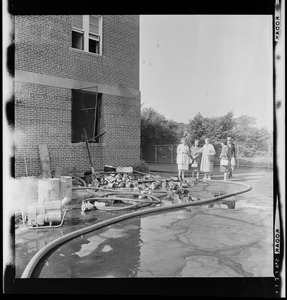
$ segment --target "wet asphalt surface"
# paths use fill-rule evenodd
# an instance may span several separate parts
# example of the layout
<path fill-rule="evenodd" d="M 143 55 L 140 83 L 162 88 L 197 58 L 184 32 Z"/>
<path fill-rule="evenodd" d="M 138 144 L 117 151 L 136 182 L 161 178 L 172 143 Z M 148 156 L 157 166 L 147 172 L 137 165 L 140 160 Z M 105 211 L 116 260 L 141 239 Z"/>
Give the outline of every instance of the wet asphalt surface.
<path fill-rule="evenodd" d="M 148 272 L 153 268 L 145 260 L 150 250 L 145 250 L 154 248 L 155 253 L 150 253 L 151 257 L 159 254 L 156 252 L 164 252 L 162 248 L 166 240 L 154 245 L 153 239 L 145 224 L 155 222 L 155 227 L 160 228 L 162 224 L 166 224 L 165 230 L 171 230 L 170 237 L 178 235 L 172 233 L 174 221 L 183 220 L 190 220 L 190 212 L 187 208 L 184 212 L 177 212 L 151 217 L 150 222 L 148 217 L 140 218 L 135 218 L 104 228 L 77 238 L 59 247 L 52 253 L 45 257 L 33 275 L 34 277 L 49 278 L 74 278 L 117 277 L 122 278 L 154 276 L 199 276 L 188 271 L 186 260 L 185 267 L 179 268 L 181 264 L 173 254 L 171 259 L 166 261 L 165 264 L 171 264 L 169 269 L 160 264 L 154 271 Z M 90 225 L 128 212 L 129 211 L 111 212 L 94 210 L 86 212 L 80 210 L 81 201 L 77 200 L 69 205 L 63 226 L 58 228 L 42 229 L 28 229 L 20 226 L 16 230 L 15 235 L 16 277 L 19 278 L 31 258 L 43 247 L 51 241 L 65 234 Z M 252 193 L 248 192 L 238 196 L 238 200 L 250 197 L 254 199 L 260 189 L 267 189 L 270 195 L 268 202 L 272 201 L 272 179 L 272 172 L 257 170 L 249 170 L 245 173 L 241 171 L 233 176 L 232 180 L 253 185 Z M 223 276 L 238 276 L 238 272 L 243 276 L 255 273 L 242 271 L 236 267 L 229 271 L 223 268 Z M 173 169 L 171 173 L 158 172 L 161 177 L 174 176 Z M 176 253 L 178 257 L 186 257 L 185 249 Z M 181 223 L 182 228 L 187 228 L 192 225 Z M 215 174 L 214 179 L 219 179 L 222 174 Z M 228 210 L 228 206 L 224 205 L 221 211 Z M 212 273 L 206 274 L 202 276 L 213 276 Z M 209 210 L 215 208 L 204 206 Z M 207 261 L 209 265 L 215 262 Z M 145 236 L 145 232 L 149 232 L 149 234 Z M 159 230 L 158 234 L 163 235 Z M 171 257 L 168 253 L 166 257 Z"/>

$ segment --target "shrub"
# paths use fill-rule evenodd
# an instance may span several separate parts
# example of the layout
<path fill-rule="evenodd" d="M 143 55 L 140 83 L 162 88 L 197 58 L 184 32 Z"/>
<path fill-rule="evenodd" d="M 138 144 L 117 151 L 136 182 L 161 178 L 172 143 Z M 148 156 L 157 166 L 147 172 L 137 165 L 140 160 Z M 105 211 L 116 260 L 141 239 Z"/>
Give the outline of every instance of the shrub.
<path fill-rule="evenodd" d="M 145 161 L 143 160 L 141 160 L 139 164 L 133 166 L 133 170 L 134 170 L 145 173 L 149 173 L 149 171 L 150 171 L 148 166 L 147 166 Z"/>

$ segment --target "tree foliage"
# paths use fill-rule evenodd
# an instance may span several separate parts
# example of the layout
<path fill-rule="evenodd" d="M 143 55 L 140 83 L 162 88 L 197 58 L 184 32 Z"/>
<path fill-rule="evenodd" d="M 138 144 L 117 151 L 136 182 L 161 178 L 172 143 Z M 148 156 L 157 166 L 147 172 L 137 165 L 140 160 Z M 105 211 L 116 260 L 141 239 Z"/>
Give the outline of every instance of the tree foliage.
<path fill-rule="evenodd" d="M 256 118 L 247 115 L 243 115 L 235 119 L 235 123 L 236 122 L 231 134 L 236 142 L 240 145 L 240 151 L 242 155 L 248 157 L 252 157 L 261 153 L 267 153 L 269 149 L 268 148 L 272 147 L 273 140 L 273 136 L 271 132 L 270 132 L 265 128 L 260 128 L 256 127 Z"/>
<path fill-rule="evenodd" d="M 272 133 L 265 128 L 260 128 L 256 127 L 256 118 L 245 115 L 235 118 L 233 112 L 229 112 L 223 116 L 217 117 L 203 117 L 200 112 L 186 124 L 168 120 L 161 114 L 152 108 L 143 108 L 141 114 L 141 145 L 152 145 L 175 144 L 180 143 L 181 137 L 186 137 L 188 145 L 192 145 L 195 139 L 200 140 L 200 145 L 203 145 L 205 137 L 209 137 L 212 144 L 218 144 L 221 139 L 231 136 L 236 144 L 240 145 L 241 154 L 248 157 L 251 157 L 261 152 L 265 154 L 272 143 Z"/>
<path fill-rule="evenodd" d="M 171 144 L 178 143 L 179 139 L 177 129 L 178 131 L 179 126 L 177 122 L 167 120 L 162 114 L 158 113 L 155 109 L 151 108 L 143 108 L 141 114 L 141 145 L 152 145 Z"/>
<path fill-rule="evenodd" d="M 226 137 L 231 134 L 232 130 L 235 125 L 235 121 L 232 112 L 230 112 L 225 115 L 220 117 L 204 117 L 199 113 L 191 120 L 189 121 L 188 128 L 188 139 L 192 144 L 195 139 L 199 139 L 203 143 L 205 138 L 209 137 L 212 143 L 215 143 Z"/>

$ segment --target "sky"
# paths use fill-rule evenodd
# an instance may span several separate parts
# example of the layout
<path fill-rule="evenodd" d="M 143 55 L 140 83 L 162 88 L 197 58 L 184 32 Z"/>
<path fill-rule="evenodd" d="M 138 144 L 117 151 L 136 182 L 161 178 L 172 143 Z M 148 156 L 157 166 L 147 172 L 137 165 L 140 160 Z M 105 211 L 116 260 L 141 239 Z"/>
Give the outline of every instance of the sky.
<path fill-rule="evenodd" d="M 254 116 L 257 121 L 256 126 L 273 130 L 273 57 L 272 34 L 272 15 L 140 15 L 140 86 L 142 107 L 149 107 L 153 108 L 170 120 L 187 123 L 199 112 L 205 117 L 222 116 L 232 111 L 235 118 L 243 115 Z"/>

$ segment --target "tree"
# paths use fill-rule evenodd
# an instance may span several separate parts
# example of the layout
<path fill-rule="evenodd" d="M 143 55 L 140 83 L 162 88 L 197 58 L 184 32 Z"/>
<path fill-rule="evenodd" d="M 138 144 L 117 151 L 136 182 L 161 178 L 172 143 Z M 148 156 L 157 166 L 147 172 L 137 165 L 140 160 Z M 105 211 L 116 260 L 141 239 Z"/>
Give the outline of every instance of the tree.
<path fill-rule="evenodd" d="M 235 125 L 232 130 L 231 135 L 232 135 L 234 140 L 235 140 L 239 143 L 252 143 L 255 131 L 256 119 L 255 117 L 244 115 L 241 116 L 235 119 Z"/>
<path fill-rule="evenodd" d="M 198 113 L 193 119 L 189 121 L 188 128 L 188 135 L 187 140 L 189 144 L 196 139 L 201 140 L 205 138 L 207 131 L 208 124 L 207 119 L 202 116 L 201 113 Z"/>
<path fill-rule="evenodd" d="M 188 133 L 188 125 L 184 123 L 176 123 L 177 125 L 177 130 L 176 128 L 177 135 L 179 138 L 180 140 L 183 137 L 187 137 Z"/>
<path fill-rule="evenodd" d="M 238 145 L 239 143 L 240 152 L 242 156 L 251 157 L 265 153 L 265 155 L 268 151 L 268 147 L 271 147 L 272 143 L 272 133 L 265 128 L 258 128 L 254 125 L 256 125 L 256 119 L 257 118 L 245 115 L 243 115 L 235 119 L 235 125 L 232 131 L 231 135 Z"/>
<path fill-rule="evenodd" d="M 209 137 L 212 143 L 218 142 L 222 139 L 227 137 L 231 133 L 233 128 L 235 124 L 235 121 L 233 116 L 233 112 L 230 112 L 225 115 L 220 117 L 204 117 L 199 113 L 190 121 L 188 126 L 189 136 L 188 140 L 191 142 L 196 139 L 199 139 L 203 144 L 205 137 Z"/>
<path fill-rule="evenodd" d="M 143 108 L 141 112 L 141 145 L 150 145 L 171 144 L 178 143 L 179 139 L 177 131 L 179 126 L 177 122 L 167 120 L 162 114 L 158 113 L 155 109 L 151 108 Z"/>
<path fill-rule="evenodd" d="M 152 145 L 175 144 L 179 144 L 181 137 L 186 137 L 188 145 L 191 145 L 195 139 L 199 139 L 202 146 L 205 138 L 209 137 L 212 143 L 218 146 L 219 141 L 224 138 L 231 136 L 237 145 L 241 155 L 247 157 L 252 157 L 255 155 L 265 155 L 272 147 L 272 133 L 267 131 L 267 129 L 256 127 L 256 118 L 251 116 L 243 115 L 237 118 L 234 118 L 233 112 L 229 112 L 225 115 L 218 117 L 203 117 L 199 112 L 194 118 L 190 120 L 188 124 L 180 123 L 171 120 L 167 120 L 164 115 L 161 114 L 152 108 L 143 108 L 141 114 L 141 145 Z"/>
<path fill-rule="evenodd" d="M 211 127 L 209 129 L 209 133 L 210 137 L 214 137 L 214 141 L 217 142 L 228 137 L 232 131 L 232 130 L 235 125 L 235 121 L 233 116 L 233 112 L 230 112 L 225 115 L 220 117 L 213 118 L 211 123 Z"/>

